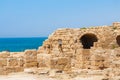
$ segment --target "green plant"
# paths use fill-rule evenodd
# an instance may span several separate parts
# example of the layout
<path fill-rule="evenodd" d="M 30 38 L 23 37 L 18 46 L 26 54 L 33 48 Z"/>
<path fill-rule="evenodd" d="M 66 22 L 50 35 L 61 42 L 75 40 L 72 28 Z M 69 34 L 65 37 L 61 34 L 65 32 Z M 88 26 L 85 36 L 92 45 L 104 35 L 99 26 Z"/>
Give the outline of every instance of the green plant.
<path fill-rule="evenodd" d="M 112 49 L 118 48 L 118 46 L 114 44 L 112 45 Z"/>
<path fill-rule="evenodd" d="M 82 27 L 81 29 L 86 29 L 86 27 Z"/>
<path fill-rule="evenodd" d="M 92 29 L 96 27 L 92 26 L 90 28 Z"/>
<path fill-rule="evenodd" d="M 114 30 L 118 28 L 117 27 L 113 27 Z"/>

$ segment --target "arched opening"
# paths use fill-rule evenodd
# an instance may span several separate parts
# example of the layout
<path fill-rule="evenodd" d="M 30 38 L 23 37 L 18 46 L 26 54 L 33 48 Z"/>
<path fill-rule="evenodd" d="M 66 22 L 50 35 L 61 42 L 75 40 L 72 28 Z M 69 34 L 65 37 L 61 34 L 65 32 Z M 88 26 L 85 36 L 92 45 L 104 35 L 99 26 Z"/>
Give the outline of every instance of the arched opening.
<path fill-rule="evenodd" d="M 96 35 L 90 33 L 88 34 L 83 35 L 80 39 L 81 44 L 82 43 L 84 49 L 90 49 L 93 45 L 94 47 L 94 42 L 97 42 L 98 40 L 96 36 Z"/>
<path fill-rule="evenodd" d="M 120 36 L 119 34 L 116 38 L 117 43 L 120 47 Z"/>

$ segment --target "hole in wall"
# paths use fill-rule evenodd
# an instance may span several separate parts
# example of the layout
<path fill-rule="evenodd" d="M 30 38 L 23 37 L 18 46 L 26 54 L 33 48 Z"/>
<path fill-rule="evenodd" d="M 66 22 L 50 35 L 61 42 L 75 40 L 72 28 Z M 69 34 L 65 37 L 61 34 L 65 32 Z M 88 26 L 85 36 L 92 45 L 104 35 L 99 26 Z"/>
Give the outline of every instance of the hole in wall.
<path fill-rule="evenodd" d="M 120 36 L 119 34 L 116 38 L 117 43 L 120 47 Z"/>
<path fill-rule="evenodd" d="M 60 39 L 58 39 L 58 45 L 61 46 L 62 46 L 62 40 Z"/>
<path fill-rule="evenodd" d="M 98 40 L 96 36 L 96 35 L 89 33 L 84 35 L 80 38 L 80 42 L 82 43 L 84 49 L 90 49 L 93 45 L 94 47 L 94 42 L 97 42 Z"/>

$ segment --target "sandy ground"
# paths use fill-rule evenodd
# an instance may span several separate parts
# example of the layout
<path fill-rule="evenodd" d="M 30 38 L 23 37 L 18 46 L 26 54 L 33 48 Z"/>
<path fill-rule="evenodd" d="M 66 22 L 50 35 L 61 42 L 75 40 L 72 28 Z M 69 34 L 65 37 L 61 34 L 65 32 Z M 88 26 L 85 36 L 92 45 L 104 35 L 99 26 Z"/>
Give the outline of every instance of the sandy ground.
<path fill-rule="evenodd" d="M 14 73 L 7 75 L 0 75 L 0 80 L 55 80 L 57 79 L 47 77 L 46 75 L 38 75 L 30 74 L 21 72 L 19 73 Z"/>
<path fill-rule="evenodd" d="M 102 76 L 98 76 L 88 77 L 81 77 L 69 78 L 64 76 L 61 78 L 62 77 L 51 78 L 46 75 L 39 75 L 29 74 L 21 72 L 22 73 L 13 73 L 6 76 L 4 75 L 0 75 L 0 80 L 101 80 L 102 78 Z"/>
<path fill-rule="evenodd" d="M 0 76 L 0 80 L 36 80 L 36 79 L 35 75 L 22 73 L 12 73 L 14 74 L 10 74 L 6 76 L 2 75 Z"/>

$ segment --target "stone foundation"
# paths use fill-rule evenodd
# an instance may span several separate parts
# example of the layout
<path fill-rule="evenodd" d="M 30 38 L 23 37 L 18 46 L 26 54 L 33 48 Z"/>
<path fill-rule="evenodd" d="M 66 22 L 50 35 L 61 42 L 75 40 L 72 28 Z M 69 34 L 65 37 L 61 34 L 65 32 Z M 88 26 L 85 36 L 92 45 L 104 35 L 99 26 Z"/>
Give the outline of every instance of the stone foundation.
<path fill-rule="evenodd" d="M 96 70 L 103 70 L 111 68 L 112 69 L 117 73 L 120 73 L 116 70 L 120 68 L 120 65 L 118 61 L 120 60 L 120 43 L 119 45 L 120 40 L 119 35 L 120 37 L 120 25 L 117 21 L 117 23 L 113 23 L 113 25 L 111 26 L 102 26 L 86 28 L 68 29 L 59 29 L 57 30 L 48 37 L 48 39 L 44 41 L 43 45 L 37 50 L 26 50 L 23 52 L 13 52 L 15 53 L 7 52 L 0 52 L 0 74 L 7 74 L 13 72 L 17 72 L 22 71 L 26 68 L 30 68 L 35 67 L 40 69 L 41 70 L 45 69 L 50 70 L 67 71 L 72 71 L 81 69 Z"/>

